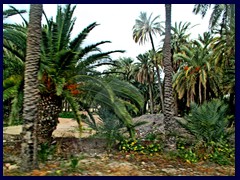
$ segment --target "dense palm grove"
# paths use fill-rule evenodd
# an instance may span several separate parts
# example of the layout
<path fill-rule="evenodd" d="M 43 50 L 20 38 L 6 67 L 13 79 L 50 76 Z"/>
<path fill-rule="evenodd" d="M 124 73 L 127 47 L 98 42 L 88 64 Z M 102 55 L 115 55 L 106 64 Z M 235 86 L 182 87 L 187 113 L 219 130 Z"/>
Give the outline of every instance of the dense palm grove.
<path fill-rule="evenodd" d="M 126 152 L 133 152 L 146 153 L 174 151 L 180 157 L 191 163 L 201 160 L 209 160 L 221 164 L 230 164 L 234 162 L 234 144 L 233 137 L 235 126 L 234 119 L 235 107 L 235 7 L 231 4 L 195 4 L 193 11 L 196 15 L 201 14 L 203 18 L 207 12 L 213 5 L 213 9 L 209 23 L 209 31 L 199 35 L 197 39 L 190 39 L 189 30 L 193 27 L 190 22 L 171 23 L 171 4 L 166 4 L 166 22 L 159 22 L 160 16 L 153 17 L 142 11 L 133 25 L 133 40 L 140 45 L 144 43 L 151 43 L 152 49 L 137 56 L 135 61 L 133 57 L 124 57 L 124 50 L 102 52 L 100 48 L 102 44 L 112 43 L 105 40 L 86 46 L 82 43 L 98 24 L 94 21 L 77 34 L 76 38 L 70 39 L 76 19 L 73 15 L 76 7 L 70 5 L 58 6 L 55 19 L 49 17 L 41 8 L 31 5 L 30 22 L 26 22 L 22 15 L 26 10 L 18 10 L 12 7 L 4 12 L 4 19 L 17 14 L 23 18 L 23 24 L 3 24 L 3 85 L 4 125 L 9 126 L 23 124 L 23 138 L 22 153 L 24 162 L 23 170 L 32 169 L 38 166 L 37 151 L 36 147 L 51 146 L 52 134 L 57 127 L 59 115 L 63 112 L 66 102 L 70 107 L 71 113 L 78 123 L 80 136 L 82 132 L 82 122 L 87 123 L 91 129 L 95 130 L 97 135 L 106 138 L 111 148 L 119 143 L 119 150 Z M 141 126 L 144 122 L 134 123 L 131 119 L 145 114 L 164 114 L 165 134 L 160 136 L 157 131 L 151 134 L 155 138 L 151 145 L 145 147 L 144 141 L 136 137 L 135 127 Z M 191 135 L 191 139 L 182 137 L 176 133 L 179 125 Z M 118 59 L 111 59 L 111 53 L 122 53 L 122 57 Z M 97 114 L 103 122 L 98 125 L 92 114 Z M 39 39 L 39 43 L 31 46 L 29 39 L 35 38 Z M 102 73 L 96 69 L 104 64 L 109 66 Z M 33 26 L 41 23 L 40 13 L 47 23 L 39 27 Z M 155 38 L 159 39 L 160 45 L 156 46 L 153 40 Z M 175 116 L 183 117 L 184 121 L 176 121 Z M 34 55 L 34 47 L 40 47 Z M 82 111 L 86 112 L 89 116 L 81 115 Z M 33 28 L 38 28 L 40 33 L 36 34 L 37 30 Z M 34 77 L 29 72 L 35 73 Z"/>

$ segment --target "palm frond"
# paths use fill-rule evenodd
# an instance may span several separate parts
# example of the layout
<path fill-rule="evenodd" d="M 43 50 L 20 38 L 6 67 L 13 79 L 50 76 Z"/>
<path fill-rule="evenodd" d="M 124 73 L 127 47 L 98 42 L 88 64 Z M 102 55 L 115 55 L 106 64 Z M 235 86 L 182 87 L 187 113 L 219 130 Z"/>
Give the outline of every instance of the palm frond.
<path fill-rule="evenodd" d="M 74 51 L 78 50 L 79 47 L 85 39 L 89 33 L 92 29 L 99 25 L 100 24 L 98 24 L 95 22 L 91 24 L 85 28 L 82 32 L 77 35 L 77 37 L 70 42 L 69 47 L 71 49 Z"/>

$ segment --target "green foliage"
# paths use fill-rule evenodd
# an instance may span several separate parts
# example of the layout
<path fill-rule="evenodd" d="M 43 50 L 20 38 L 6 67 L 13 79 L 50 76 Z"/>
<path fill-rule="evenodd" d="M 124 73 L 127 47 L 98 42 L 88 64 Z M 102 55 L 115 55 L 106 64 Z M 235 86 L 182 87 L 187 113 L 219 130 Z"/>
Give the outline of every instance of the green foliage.
<path fill-rule="evenodd" d="M 226 165 L 233 164 L 235 159 L 235 148 L 229 146 L 229 145 L 226 141 L 222 141 L 218 142 L 211 141 L 208 145 L 208 148 L 209 154 L 203 158 L 209 158 L 210 161 L 215 162 L 221 165 Z"/>
<path fill-rule="evenodd" d="M 122 140 L 119 144 L 119 145 L 118 149 L 123 152 L 128 152 L 132 151 L 145 153 L 144 152 L 145 147 L 141 144 L 139 140 L 129 140 L 126 139 Z"/>
<path fill-rule="evenodd" d="M 186 142 L 185 141 L 181 141 L 177 143 L 178 157 L 182 158 L 183 159 L 187 162 L 190 163 L 194 163 L 198 162 L 199 159 L 194 151 L 192 146 L 188 147 Z"/>
<path fill-rule="evenodd" d="M 75 117 L 73 112 L 71 111 L 67 112 L 61 112 L 59 115 L 60 118 L 74 118 Z"/>
<path fill-rule="evenodd" d="M 76 156 L 72 156 L 70 159 L 70 167 L 71 169 L 75 169 L 77 167 L 79 160 Z"/>
<path fill-rule="evenodd" d="M 118 149 L 123 152 L 139 152 L 144 154 L 148 154 L 152 155 L 154 153 L 161 152 L 163 150 L 163 146 L 159 143 L 161 142 L 150 142 L 138 140 L 131 140 L 123 139 L 125 140 L 120 141 Z"/>
<path fill-rule="evenodd" d="M 117 141 L 121 141 L 124 137 L 123 132 L 124 125 L 122 121 L 120 121 L 118 117 L 110 110 L 106 108 L 101 108 L 99 111 L 99 115 L 102 121 L 102 122 L 99 126 L 97 130 L 97 135 L 106 139 L 107 140 L 108 148 L 112 148 L 112 147 Z"/>
<path fill-rule="evenodd" d="M 157 139 L 157 134 L 153 133 L 148 133 L 150 134 L 147 134 L 145 139 L 151 141 L 153 141 Z"/>
<path fill-rule="evenodd" d="M 207 143 L 211 142 L 212 141 L 218 142 L 219 141 L 221 137 L 226 138 L 232 133 L 227 130 L 228 122 L 226 116 L 228 106 L 224 104 L 221 100 L 216 99 L 212 100 L 213 101 L 203 103 L 200 107 L 195 103 L 191 105 L 191 111 L 189 115 L 185 116 L 186 123 L 181 122 L 179 121 L 180 124 L 193 135 L 195 136 L 198 141 L 203 141 Z"/>
<path fill-rule="evenodd" d="M 44 143 L 40 145 L 40 150 L 38 152 L 38 157 L 41 162 L 45 163 L 50 157 L 51 156 L 55 153 L 56 147 L 55 145 L 49 145 L 49 143 Z"/>
<path fill-rule="evenodd" d="M 182 140 L 178 141 L 177 144 L 177 152 L 178 150 L 177 156 L 189 163 L 195 163 L 201 161 L 210 161 L 216 163 L 220 165 L 232 165 L 235 161 L 235 148 L 230 146 L 228 142 L 225 140 L 223 140 L 222 139 L 217 142 L 212 141 L 208 143 L 204 142 L 192 144 L 188 144 L 186 141 Z"/>

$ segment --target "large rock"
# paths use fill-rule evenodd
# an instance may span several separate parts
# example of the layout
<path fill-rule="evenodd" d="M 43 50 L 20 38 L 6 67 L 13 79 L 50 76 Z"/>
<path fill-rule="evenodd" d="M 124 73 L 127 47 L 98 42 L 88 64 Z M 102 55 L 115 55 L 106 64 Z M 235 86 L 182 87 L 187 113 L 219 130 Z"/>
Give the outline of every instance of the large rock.
<path fill-rule="evenodd" d="M 151 133 L 163 135 L 165 134 L 164 125 L 164 115 L 162 114 L 147 114 L 139 117 L 133 118 L 134 125 L 136 123 L 138 123 L 144 121 L 147 123 L 136 127 L 137 137 L 140 138 L 145 139 L 148 134 Z M 185 120 L 183 118 L 179 117 L 174 117 L 175 121 L 176 119 L 177 126 L 176 134 L 187 136 L 189 136 L 189 135 L 185 129 L 181 127 L 179 123 L 177 121 L 180 121 L 184 123 Z"/>
<path fill-rule="evenodd" d="M 138 117 L 134 118 L 133 120 L 134 124 L 136 123 L 143 122 L 143 121 L 147 123 L 142 125 L 136 127 L 137 137 L 140 138 L 145 138 L 147 134 L 151 133 L 155 133 L 164 134 L 164 118 L 163 114 L 148 114 Z"/>

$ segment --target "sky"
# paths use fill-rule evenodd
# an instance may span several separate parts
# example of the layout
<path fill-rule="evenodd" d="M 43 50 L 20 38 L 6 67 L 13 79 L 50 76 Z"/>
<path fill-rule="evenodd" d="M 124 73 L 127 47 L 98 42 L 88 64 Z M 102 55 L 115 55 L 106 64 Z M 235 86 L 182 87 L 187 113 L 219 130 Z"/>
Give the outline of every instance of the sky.
<path fill-rule="evenodd" d="M 126 50 L 126 53 L 115 53 L 110 56 L 114 59 L 118 59 L 120 57 L 130 57 L 134 59 L 139 55 L 151 49 L 151 45 L 150 41 L 145 43 L 145 45 L 140 45 L 134 42 L 132 35 L 132 29 L 135 23 L 135 19 L 138 19 L 140 12 L 146 12 L 148 17 L 152 12 L 152 17 L 160 16 L 160 22 L 165 20 L 165 4 L 78 4 L 76 8 L 73 16 L 77 18 L 72 33 L 72 37 L 74 37 L 90 24 L 96 22 L 101 25 L 94 28 L 90 33 L 83 45 L 93 44 L 104 40 L 108 40 L 112 42 L 111 44 L 107 43 L 99 46 L 102 51 L 121 50 Z M 208 31 L 208 24 L 210 16 L 210 12 L 202 19 L 201 15 L 196 15 L 192 13 L 194 4 L 172 4 L 172 26 L 176 22 L 191 22 L 191 25 L 197 25 L 189 31 L 192 39 L 197 39 L 198 34 Z M 43 7 L 48 17 L 52 17 L 55 18 L 57 10 L 57 4 L 44 4 Z M 158 36 L 153 38 L 156 49 L 160 48 L 161 46 L 162 37 Z M 24 9 L 29 10 L 29 4 L 11 4 L 18 9 Z M 13 23 L 15 22 L 20 23 L 22 19 L 17 15 L 8 19 L 7 21 Z M 3 3 L 3 10 L 7 9 L 9 6 Z M 28 20 L 28 13 L 23 16 Z M 43 16 L 42 23 L 46 22 Z M 165 27 L 164 23 L 161 24 Z"/>

